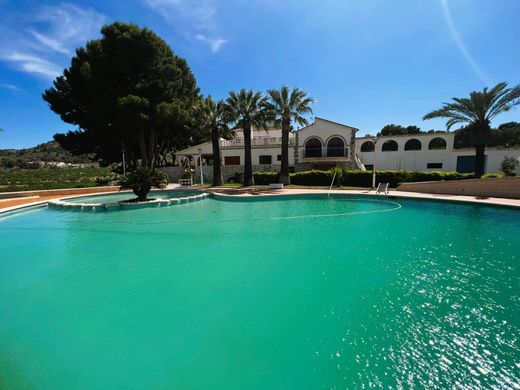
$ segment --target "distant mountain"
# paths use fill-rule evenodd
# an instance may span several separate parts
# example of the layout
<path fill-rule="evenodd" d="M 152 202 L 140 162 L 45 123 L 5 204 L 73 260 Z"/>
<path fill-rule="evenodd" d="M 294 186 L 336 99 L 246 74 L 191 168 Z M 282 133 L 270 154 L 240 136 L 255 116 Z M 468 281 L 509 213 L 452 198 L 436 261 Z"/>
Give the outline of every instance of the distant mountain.
<path fill-rule="evenodd" d="M 54 163 L 77 164 L 92 164 L 97 163 L 93 155 L 82 155 L 76 156 L 65 150 L 55 141 L 51 141 L 36 146 L 32 148 L 22 149 L 0 149 L 0 168 L 36 168 L 43 165 L 57 165 Z"/>

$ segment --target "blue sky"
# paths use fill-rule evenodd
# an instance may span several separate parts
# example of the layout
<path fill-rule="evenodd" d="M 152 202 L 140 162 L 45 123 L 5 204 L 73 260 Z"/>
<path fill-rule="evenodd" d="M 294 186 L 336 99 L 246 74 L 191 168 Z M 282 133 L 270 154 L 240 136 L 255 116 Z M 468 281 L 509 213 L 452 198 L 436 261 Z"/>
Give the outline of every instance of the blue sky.
<path fill-rule="evenodd" d="M 520 1 L 512 0 L 258 0 L 117 0 L 64 2 L 44 1 L 0 0 L 0 129 L 0 148 L 29 147 L 51 139 L 53 134 L 73 128 L 48 109 L 40 94 L 68 64 L 75 48 L 98 36 L 101 25 L 116 20 L 131 22 L 151 28 L 168 42 L 175 53 L 187 59 L 204 94 L 224 98 L 229 91 L 244 87 L 264 90 L 285 84 L 302 88 L 317 99 L 314 115 L 360 128 L 360 134 L 375 133 L 386 124 L 417 125 L 424 129 L 444 129 L 444 121 L 422 121 L 422 115 L 455 96 L 465 96 L 471 91 L 503 80 L 512 85 L 520 83 L 520 34 L 518 28 Z M 498 117 L 496 124 L 520 119 L 520 109 Z"/>

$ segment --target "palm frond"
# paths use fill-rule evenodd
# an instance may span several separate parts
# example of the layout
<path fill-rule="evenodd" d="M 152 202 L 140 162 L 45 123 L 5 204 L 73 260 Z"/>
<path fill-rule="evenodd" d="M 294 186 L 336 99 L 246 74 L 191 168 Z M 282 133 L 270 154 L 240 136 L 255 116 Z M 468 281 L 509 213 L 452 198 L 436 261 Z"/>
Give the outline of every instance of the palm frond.
<path fill-rule="evenodd" d="M 520 104 L 520 85 L 505 90 L 500 94 L 498 98 L 494 100 L 489 110 L 488 117 L 489 121 L 495 117 L 501 113 L 509 111 L 512 108 Z"/>
<path fill-rule="evenodd" d="M 306 92 L 298 88 L 293 88 L 291 91 L 287 86 L 283 85 L 280 89 L 272 89 L 268 90 L 268 95 L 270 100 L 267 104 L 272 116 L 276 121 L 290 123 L 291 121 L 300 125 L 305 125 L 309 122 L 302 116 L 312 112 L 311 104 L 316 100 L 308 96 Z"/>

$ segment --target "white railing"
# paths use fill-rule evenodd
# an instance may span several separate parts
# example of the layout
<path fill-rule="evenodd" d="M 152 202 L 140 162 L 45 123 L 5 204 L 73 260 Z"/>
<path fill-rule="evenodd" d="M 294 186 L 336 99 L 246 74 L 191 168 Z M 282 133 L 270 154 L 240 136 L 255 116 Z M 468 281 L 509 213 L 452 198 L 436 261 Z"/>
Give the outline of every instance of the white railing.
<path fill-rule="evenodd" d="M 366 171 L 366 167 L 365 166 L 356 154 L 355 156 L 355 160 L 358 165 L 360 169 L 360 170 L 365 171 Z"/>

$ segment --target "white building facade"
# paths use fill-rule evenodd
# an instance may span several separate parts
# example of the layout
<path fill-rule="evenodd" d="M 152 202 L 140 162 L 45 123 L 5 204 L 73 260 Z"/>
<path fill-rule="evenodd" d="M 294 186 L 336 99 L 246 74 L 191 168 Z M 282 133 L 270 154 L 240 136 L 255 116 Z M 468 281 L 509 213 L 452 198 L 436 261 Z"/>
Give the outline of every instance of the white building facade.
<path fill-rule="evenodd" d="M 356 152 L 366 169 L 387 170 L 443 171 L 466 173 L 474 172 L 475 148 L 454 149 L 454 133 L 446 132 L 437 132 L 398 136 L 370 137 L 356 138 Z M 520 147 L 509 148 L 488 147 L 485 152 L 486 160 L 485 173 L 500 173 L 500 163 L 506 157 L 520 158 Z"/>
<path fill-rule="evenodd" d="M 447 132 L 425 133 L 411 135 L 370 137 L 355 137 L 359 129 L 318 117 L 311 124 L 289 135 L 289 165 L 294 172 L 312 169 L 329 169 L 333 167 L 341 167 L 345 169 L 443 171 L 474 172 L 474 149 L 454 149 L 454 133 Z M 266 130 L 253 130 L 252 135 L 252 155 L 253 171 L 278 171 L 281 160 L 281 129 L 270 128 Z M 211 180 L 212 172 L 212 146 L 210 141 L 176 152 L 178 167 L 170 167 L 167 171 L 171 179 L 176 180 L 188 166 L 199 167 L 202 160 L 202 169 L 205 180 Z M 244 139 L 242 131 L 238 128 L 232 140 L 220 139 L 221 155 L 225 180 L 243 171 L 244 157 Z M 499 172 L 500 163 L 506 156 L 520 158 L 520 147 L 514 148 L 486 148 L 486 173 Z"/>

